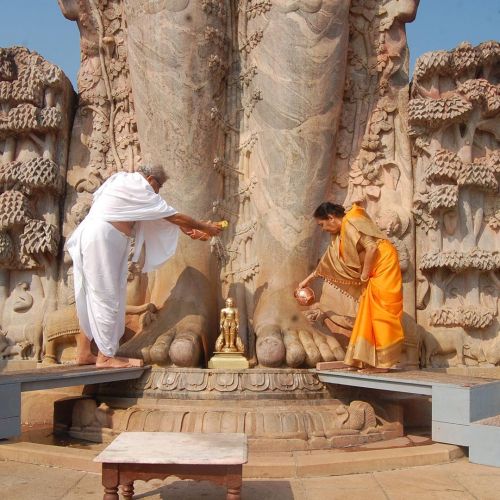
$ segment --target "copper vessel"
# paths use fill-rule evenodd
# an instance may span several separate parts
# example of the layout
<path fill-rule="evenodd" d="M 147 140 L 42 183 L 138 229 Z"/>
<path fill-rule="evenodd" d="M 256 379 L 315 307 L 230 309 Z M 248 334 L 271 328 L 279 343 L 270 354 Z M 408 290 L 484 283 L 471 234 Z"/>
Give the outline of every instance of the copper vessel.
<path fill-rule="evenodd" d="M 303 306 L 307 306 L 313 304 L 315 301 L 315 295 L 312 289 L 308 287 L 298 288 L 294 291 L 294 296 L 299 304 Z"/>

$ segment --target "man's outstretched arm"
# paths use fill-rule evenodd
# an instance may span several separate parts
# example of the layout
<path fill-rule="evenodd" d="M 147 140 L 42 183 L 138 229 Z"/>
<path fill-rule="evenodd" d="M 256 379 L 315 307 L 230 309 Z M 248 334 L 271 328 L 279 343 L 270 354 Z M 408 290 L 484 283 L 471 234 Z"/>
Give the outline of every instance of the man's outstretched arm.
<path fill-rule="evenodd" d="M 187 215 L 179 213 L 164 218 L 170 222 L 183 228 L 193 229 L 197 229 L 206 233 L 212 236 L 216 236 L 221 232 L 221 228 L 217 225 L 212 223 L 207 223 L 198 221 Z"/>

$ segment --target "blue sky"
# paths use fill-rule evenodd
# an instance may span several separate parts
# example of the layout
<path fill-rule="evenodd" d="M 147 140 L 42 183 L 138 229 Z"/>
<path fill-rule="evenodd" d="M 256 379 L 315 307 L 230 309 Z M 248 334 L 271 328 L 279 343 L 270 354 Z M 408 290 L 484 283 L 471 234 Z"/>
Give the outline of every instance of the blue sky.
<path fill-rule="evenodd" d="M 79 36 L 76 24 L 65 19 L 61 14 L 56 0 L 0 0 L 0 47 L 22 45 L 38 52 L 46 58 L 60 66 L 75 85 L 79 62 Z M 483 41 L 493 39 L 500 40 L 500 0 L 421 0 L 417 18 L 412 24 L 407 25 L 408 41 L 410 47 L 411 69 L 417 57 L 426 51 L 452 48 L 462 41 L 467 40 L 476 45 Z"/>

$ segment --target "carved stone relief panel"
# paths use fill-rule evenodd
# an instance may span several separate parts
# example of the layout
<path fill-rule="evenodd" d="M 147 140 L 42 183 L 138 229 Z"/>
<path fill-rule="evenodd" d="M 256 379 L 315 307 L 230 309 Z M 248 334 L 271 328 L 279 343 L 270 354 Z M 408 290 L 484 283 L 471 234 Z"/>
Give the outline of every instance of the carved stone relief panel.
<path fill-rule="evenodd" d="M 0 357 L 41 358 L 43 316 L 57 308 L 57 261 L 61 231 L 60 198 L 64 191 L 68 145 L 72 114 L 73 93 L 71 85 L 61 70 L 36 53 L 22 47 L 0 48 L 0 324 L 4 346 L 0 352 Z"/>
<path fill-rule="evenodd" d="M 415 181 L 414 212 L 418 227 L 417 238 L 418 287 L 417 294 L 418 319 L 424 330 L 425 363 L 429 366 L 457 365 L 495 365 L 500 363 L 500 343 L 498 309 L 500 254 L 500 238 L 498 232 L 498 182 L 500 171 L 500 46 L 499 42 L 486 42 L 474 47 L 465 41 L 452 51 L 428 52 L 417 60 L 409 110 L 410 133 L 413 140 Z"/>

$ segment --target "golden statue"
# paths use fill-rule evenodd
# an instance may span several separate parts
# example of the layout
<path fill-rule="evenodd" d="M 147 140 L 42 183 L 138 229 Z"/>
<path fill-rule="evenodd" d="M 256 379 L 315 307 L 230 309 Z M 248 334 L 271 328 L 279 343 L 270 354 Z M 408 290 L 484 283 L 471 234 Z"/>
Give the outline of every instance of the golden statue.
<path fill-rule="evenodd" d="M 243 343 L 238 335 L 239 329 L 239 316 L 238 309 L 234 305 L 233 299 L 229 296 L 225 302 L 225 307 L 221 309 L 220 316 L 220 334 L 216 341 L 215 350 L 217 352 L 233 352 L 244 353 L 244 347 Z"/>

